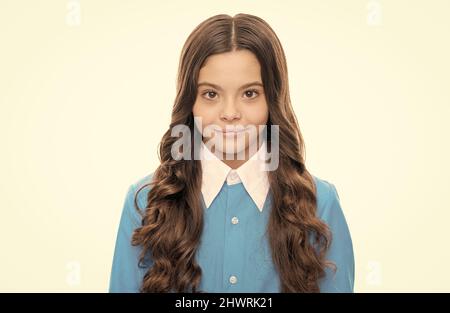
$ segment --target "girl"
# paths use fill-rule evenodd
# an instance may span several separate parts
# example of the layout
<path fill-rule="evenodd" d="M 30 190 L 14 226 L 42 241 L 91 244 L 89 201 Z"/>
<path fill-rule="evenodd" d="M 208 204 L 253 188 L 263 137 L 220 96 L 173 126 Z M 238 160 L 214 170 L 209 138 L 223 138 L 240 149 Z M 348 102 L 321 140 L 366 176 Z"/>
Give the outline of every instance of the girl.
<path fill-rule="evenodd" d="M 130 185 L 123 208 L 117 236 L 110 281 L 110 292 L 353 292 L 354 276 L 354 258 L 351 238 L 335 185 L 309 173 L 305 166 L 304 155 L 304 142 L 290 102 L 286 61 L 283 49 L 273 29 L 261 18 L 246 14 L 238 14 L 233 17 L 226 15 L 216 15 L 199 24 L 190 35 L 183 47 L 179 66 L 177 92 L 169 128 L 162 138 L 159 149 L 160 166 L 153 172 Z M 174 153 L 178 137 L 173 135 L 178 125 L 185 125 L 189 136 L 184 136 L 182 152 Z M 253 136 L 243 131 L 261 125 L 266 126 Z M 268 158 L 277 160 L 268 165 Z"/>

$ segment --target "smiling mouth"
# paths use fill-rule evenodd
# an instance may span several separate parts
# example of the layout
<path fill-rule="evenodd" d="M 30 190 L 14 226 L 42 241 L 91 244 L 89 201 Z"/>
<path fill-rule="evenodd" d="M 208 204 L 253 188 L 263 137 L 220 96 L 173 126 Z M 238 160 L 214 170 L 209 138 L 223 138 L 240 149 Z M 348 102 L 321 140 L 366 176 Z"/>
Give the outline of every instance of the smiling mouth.
<path fill-rule="evenodd" d="M 236 127 L 234 128 L 225 129 L 217 128 L 215 130 L 216 132 L 221 133 L 225 135 L 230 135 L 237 134 L 245 132 L 248 127 Z"/>
<path fill-rule="evenodd" d="M 244 130 L 234 131 L 224 131 L 216 130 L 217 135 L 222 135 L 224 137 L 228 138 L 232 138 L 237 136 L 239 137 L 245 134 L 245 132 Z"/>

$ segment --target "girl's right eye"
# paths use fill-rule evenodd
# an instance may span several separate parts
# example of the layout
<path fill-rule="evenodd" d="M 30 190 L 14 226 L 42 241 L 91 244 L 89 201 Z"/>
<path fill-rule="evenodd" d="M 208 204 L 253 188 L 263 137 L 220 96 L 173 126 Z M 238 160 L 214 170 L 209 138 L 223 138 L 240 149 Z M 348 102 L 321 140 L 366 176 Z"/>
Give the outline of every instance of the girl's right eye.
<path fill-rule="evenodd" d="M 213 97 L 217 94 L 216 92 L 211 90 L 208 90 L 202 93 L 202 94 L 205 98 L 206 96 L 206 99 L 210 100 L 214 100 L 215 97 Z"/>

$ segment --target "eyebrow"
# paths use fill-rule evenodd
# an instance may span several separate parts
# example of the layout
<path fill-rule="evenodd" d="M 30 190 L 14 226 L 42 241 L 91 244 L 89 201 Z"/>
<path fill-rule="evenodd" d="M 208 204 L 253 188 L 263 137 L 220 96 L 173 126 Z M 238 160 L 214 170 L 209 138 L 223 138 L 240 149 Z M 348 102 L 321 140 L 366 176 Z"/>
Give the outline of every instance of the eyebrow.
<path fill-rule="evenodd" d="M 258 81 L 254 81 L 254 82 L 247 83 L 243 85 L 239 88 L 241 90 L 251 86 L 258 86 L 263 87 L 263 85 L 262 83 Z M 217 89 L 221 91 L 223 91 L 223 89 L 219 86 L 215 84 L 207 82 L 200 82 L 198 85 L 198 87 L 203 86 L 210 86 Z"/>

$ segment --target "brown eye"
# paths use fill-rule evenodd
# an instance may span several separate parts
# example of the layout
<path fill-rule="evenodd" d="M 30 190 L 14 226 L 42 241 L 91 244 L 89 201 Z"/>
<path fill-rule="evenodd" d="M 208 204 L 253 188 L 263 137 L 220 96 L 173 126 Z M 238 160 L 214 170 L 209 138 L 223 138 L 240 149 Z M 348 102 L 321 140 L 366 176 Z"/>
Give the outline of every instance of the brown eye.
<path fill-rule="evenodd" d="M 216 92 L 211 90 L 209 90 L 205 92 L 201 95 L 205 96 L 206 94 L 206 98 L 210 100 L 213 100 L 215 98 Z"/>
<path fill-rule="evenodd" d="M 254 98 L 258 95 L 259 95 L 258 91 L 255 89 L 250 89 L 252 90 L 248 90 L 243 93 L 249 98 L 253 98 Z M 256 95 L 253 97 L 252 96 L 252 95 Z"/>

